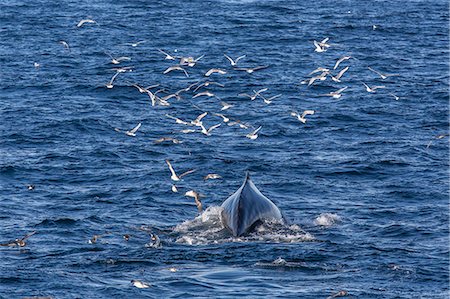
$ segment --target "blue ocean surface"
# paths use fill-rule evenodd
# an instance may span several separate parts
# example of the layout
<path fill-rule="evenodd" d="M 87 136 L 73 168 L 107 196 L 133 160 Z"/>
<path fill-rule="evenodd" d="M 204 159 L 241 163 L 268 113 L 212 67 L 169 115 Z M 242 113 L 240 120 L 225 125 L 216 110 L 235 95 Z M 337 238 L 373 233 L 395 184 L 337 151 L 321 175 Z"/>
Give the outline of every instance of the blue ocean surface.
<path fill-rule="evenodd" d="M 442 0 L 419 1 L 333 1 L 231 0 L 209 1 L 86 1 L 27 1 L 3 0 L 0 4 L 0 222 L 0 290 L 0 298 L 48 297 L 53 298 L 326 298 L 341 295 L 351 298 L 449 298 L 449 2 Z M 220 219 L 220 204 L 241 185 L 247 170 L 262 193 L 273 200 L 284 214 L 288 223 L 264 222 L 252 232 L 237 239 L 224 229 Z M 203 57 L 183 70 L 163 72 L 181 59 L 169 60 L 158 48 L 175 57 Z M 149 94 L 140 92 L 136 86 L 160 85 L 150 90 L 162 98 L 196 83 L 193 87 L 153 106 Z M 206 135 L 198 127 L 177 123 L 171 116 L 189 122 L 208 111 L 202 122 L 206 129 L 221 124 Z M 245 54 L 236 67 L 268 66 L 252 73 L 234 69 L 224 54 L 234 59 Z M 191 189 L 202 194 L 203 213 L 198 212 L 194 199 L 184 194 Z M 167 159 L 179 175 L 192 168 L 196 171 L 172 182 Z M 308 86 L 311 78 L 324 72 L 310 73 L 319 67 L 330 70 Z M 253 100 L 242 95 L 268 88 Z M 346 67 L 350 67 L 337 82 L 331 78 Z M 148 288 L 135 288 L 132 279 L 148 284 Z M 213 67 L 227 73 L 204 76 Z M 300 119 L 291 112 L 315 111 Z M 134 137 L 124 134 L 141 123 Z M 260 127 L 256 140 L 245 136 Z M 110 56 L 128 58 L 115 65 Z M 210 173 L 219 174 L 222 178 L 203 180 Z M 326 95 L 346 87 L 337 98 Z M 14 241 L 31 234 L 20 247 Z M 163 137 L 175 138 L 178 142 L 158 140 Z M 82 19 L 95 20 L 76 27 Z M 196 87 L 207 81 L 216 82 L 208 86 Z M 223 111 L 222 101 L 233 106 Z M 350 55 L 334 69 L 337 60 Z M 263 101 L 275 96 L 270 104 Z"/>

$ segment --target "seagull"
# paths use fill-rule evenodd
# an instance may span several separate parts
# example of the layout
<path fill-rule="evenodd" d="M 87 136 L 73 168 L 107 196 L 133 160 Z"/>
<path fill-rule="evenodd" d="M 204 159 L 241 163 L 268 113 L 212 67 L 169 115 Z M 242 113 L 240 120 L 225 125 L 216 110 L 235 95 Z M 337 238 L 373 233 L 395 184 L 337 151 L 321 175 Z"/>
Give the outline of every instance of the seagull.
<path fill-rule="evenodd" d="M 325 72 L 329 73 L 330 71 L 329 69 L 321 67 L 319 67 L 317 68 L 310 73 L 308 74 L 311 75 L 318 72 Z"/>
<path fill-rule="evenodd" d="M 179 132 L 186 134 L 191 133 L 193 133 L 197 131 L 193 129 L 192 129 L 184 129 Z"/>
<path fill-rule="evenodd" d="M 273 100 L 274 99 L 279 97 L 283 95 L 282 94 L 278 94 L 278 95 L 273 96 L 269 98 L 265 98 L 265 97 L 261 95 L 259 96 L 263 99 L 264 103 L 269 104 L 271 104 Z"/>
<path fill-rule="evenodd" d="M 201 114 L 195 119 L 196 120 L 191 121 L 191 124 L 196 126 L 200 126 L 202 125 L 202 121 L 201 121 L 208 113 L 209 112 L 205 112 Z"/>
<path fill-rule="evenodd" d="M 13 247 L 17 246 L 22 247 L 26 247 L 26 242 L 24 241 L 36 233 L 36 231 L 34 231 L 26 235 L 23 238 L 19 239 L 15 239 L 14 241 L 6 243 L 0 244 L 0 246 L 4 246 Z"/>
<path fill-rule="evenodd" d="M 70 53 L 70 47 L 68 43 L 66 41 L 62 40 L 58 42 L 60 43 L 59 44 L 63 45 L 65 49 L 67 49 Z"/>
<path fill-rule="evenodd" d="M 347 86 L 345 87 L 344 87 L 336 91 L 328 93 L 329 94 L 323 94 L 320 96 L 330 96 L 336 99 L 340 98 L 342 95 L 341 93 L 349 87 Z"/>
<path fill-rule="evenodd" d="M 397 99 L 397 101 L 401 98 L 396 95 L 392 93 L 389 93 L 389 95 L 393 96 L 396 101 Z"/>
<path fill-rule="evenodd" d="M 321 46 L 318 42 L 314 40 L 313 42 L 315 47 L 315 52 L 322 53 L 320 52 L 325 52 L 327 49 L 326 48 Z"/>
<path fill-rule="evenodd" d="M 399 74 L 384 74 L 371 68 L 372 67 L 368 67 L 368 69 L 375 73 L 379 75 L 383 80 L 389 77 L 395 76 L 399 76 Z"/>
<path fill-rule="evenodd" d="M 29 190 L 34 190 L 35 189 L 35 185 L 31 185 L 33 184 L 27 186 L 28 191 Z"/>
<path fill-rule="evenodd" d="M 335 77 L 331 75 L 332 80 L 335 82 L 341 82 L 340 79 L 345 72 L 349 69 L 349 66 L 346 67 L 339 72 L 336 77 Z"/>
<path fill-rule="evenodd" d="M 36 62 L 34 62 L 34 66 L 35 68 L 39 68 L 40 66 L 40 64 Z"/>
<path fill-rule="evenodd" d="M 178 193 L 178 189 L 176 185 L 174 184 L 172 184 L 171 190 L 173 191 L 171 192 Z"/>
<path fill-rule="evenodd" d="M 180 144 L 183 142 L 179 140 L 171 137 L 162 137 L 160 138 L 155 140 L 154 143 L 158 144 L 168 141 L 172 142 L 174 144 Z"/>
<path fill-rule="evenodd" d="M 105 54 L 107 54 L 111 59 L 111 63 L 115 64 L 119 64 L 123 61 L 127 61 L 132 60 L 130 59 L 132 58 L 123 56 L 121 57 L 115 58 L 111 55 L 110 54 L 105 52 Z"/>
<path fill-rule="evenodd" d="M 318 80 L 322 81 L 326 80 L 327 76 L 330 73 L 327 71 L 325 71 L 321 73 L 321 74 L 311 78 L 308 80 L 302 81 L 301 83 L 303 84 L 308 83 L 308 86 L 312 85 L 316 80 Z"/>
<path fill-rule="evenodd" d="M 230 120 L 229 118 L 222 114 L 217 113 L 213 113 L 213 114 L 222 118 L 225 123 L 229 122 Z"/>
<path fill-rule="evenodd" d="M 175 60 L 176 58 L 176 57 L 171 55 L 160 49 L 158 49 L 158 51 L 164 54 L 165 55 L 166 55 L 165 59 L 168 60 Z"/>
<path fill-rule="evenodd" d="M 193 96 L 192 98 L 196 98 L 202 96 L 206 96 L 211 97 L 215 96 L 214 94 L 208 91 L 204 91 L 206 92 L 201 92 Z"/>
<path fill-rule="evenodd" d="M 240 71 L 244 71 L 250 74 L 258 70 L 262 70 L 263 69 L 268 68 L 268 66 L 255 66 L 257 67 L 247 68 L 236 68 L 235 66 L 234 70 Z"/>
<path fill-rule="evenodd" d="M 187 78 L 188 76 L 189 78 L 189 75 L 186 70 L 181 67 L 177 65 L 173 66 L 172 66 L 166 69 L 163 73 L 164 74 L 166 74 L 172 71 L 176 70 L 180 70 L 184 72 Z"/>
<path fill-rule="evenodd" d="M 171 179 L 174 181 L 180 181 L 180 180 L 182 177 L 187 175 L 196 171 L 195 169 L 189 170 L 178 176 L 175 172 L 169 160 L 165 160 L 170 170 L 171 174 Z"/>
<path fill-rule="evenodd" d="M 129 45 L 133 47 L 137 47 L 139 44 L 147 42 L 145 40 L 141 40 L 143 41 L 139 41 L 134 43 L 125 43 L 125 45 Z"/>
<path fill-rule="evenodd" d="M 344 56 L 340 58 L 336 63 L 333 68 L 334 70 L 337 69 L 337 68 L 341 62 L 342 62 L 351 58 L 351 56 Z"/>
<path fill-rule="evenodd" d="M 138 125 L 131 130 L 124 133 L 126 134 L 126 135 L 134 137 L 136 136 L 136 133 L 139 129 L 141 127 L 141 123 L 138 124 Z"/>
<path fill-rule="evenodd" d="M 251 95 L 244 93 L 238 95 L 241 96 L 249 97 L 252 101 L 256 99 L 260 94 L 260 93 L 264 92 L 268 90 L 268 88 L 264 88 L 262 89 L 261 89 L 257 91 L 253 90 L 254 94 L 252 95 Z"/>
<path fill-rule="evenodd" d="M 252 140 L 254 140 L 258 138 L 258 134 L 257 133 L 261 130 L 262 126 L 258 127 L 257 129 L 250 133 L 246 135 L 246 137 Z"/>
<path fill-rule="evenodd" d="M 169 118 L 173 119 L 177 122 L 176 123 L 180 124 L 187 125 L 191 126 L 192 124 L 188 122 L 187 122 L 175 117 L 168 114 L 164 115 Z"/>
<path fill-rule="evenodd" d="M 225 54 L 223 55 L 230 61 L 231 65 L 232 66 L 236 66 L 239 60 L 246 57 L 246 55 L 243 55 L 239 57 L 234 60 Z"/>
<path fill-rule="evenodd" d="M 137 288 L 148 288 L 151 286 L 146 283 L 138 280 L 131 280 L 132 285 L 136 287 Z"/>
<path fill-rule="evenodd" d="M 222 105 L 221 111 L 227 110 L 228 109 L 234 106 L 234 105 L 229 104 L 225 102 L 221 101 L 221 105 Z"/>
<path fill-rule="evenodd" d="M 112 89 L 114 85 L 113 86 L 113 82 L 115 79 L 120 73 L 121 72 L 116 72 L 113 76 L 110 81 L 107 85 L 105 85 L 108 89 Z"/>
<path fill-rule="evenodd" d="M 222 75 L 227 73 L 226 71 L 219 69 L 213 68 L 209 70 L 205 73 L 206 78 L 207 77 L 208 77 L 213 74 L 215 73 L 222 74 Z"/>
<path fill-rule="evenodd" d="M 373 93 L 378 89 L 385 88 L 385 86 L 373 86 L 372 88 L 368 86 L 368 85 L 363 82 L 361 83 L 366 87 L 366 91 L 372 93 Z"/>
<path fill-rule="evenodd" d="M 204 179 L 204 180 L 213 179 L 219 179 L 223 177 L 217 174 L 209 174 L 205 176 Z"/>
<path fill-rule="evenodd" d="M 200 126 L 202 128 L 201 132 L 206 135 L 209 136 L 211 135 L 210 132 L 220 126 L 222 125 L 220 123 L 212 126 L 208 129 L 206 129 L 203 125 L 202 123 Z"/>
<path fill-rule="evenodd" d="M 306 119 L 305 116 L 308 115 L 312 115 L 316 112 L 313 110 L 305 110 L 301 115 L 297 112 L 295 111 L 291 112 L 291 116 L 296 117 L 297 117 L 298 120 L 304 124 L 306 123 Z"/>
<path fill-rule="evenodd" d="M 129 241 L 130 237 L 130 235 L 128 234 L 124 234 L 123 237 L 125 241 Z"/>
<path fill-rule="evenodd" d="M 202 55 L 196 59 L 193 57 L 182 57 L 180 58 L 180 62 L 179 64 L 183 66 L 187 66 L 191 67 L 195 66 L 196 63 L 206 55 Z"/>
<path fill-rule="evenodd" d="M 192 190 L 185 192 L 185 196 L 193 197 L 194 199 L 199 212 L 200 214 L 202 211 L 202 204 L 200 199 L 201 195 L 201 194 L 193 190 Z"/>
<path fill-rule="evenodd" d="M 194 92 L 195 92 L 199 89 L 203 87 L 209 87 L 207 86 L 214 84 L 212 85 L 216 85 L 220 87 L 224 87 L 224 85 L 219 83 L 210 81 L 207 81 L 197 86 L 194 90 Z"/>
<path fill-rule="evenodd" d="M 77 25 L 78 28 L 83 26 L 84 24 L 88 23 L 97 24 L 97 22 L 95 20 L 91 19 L 82 19 Z"/>

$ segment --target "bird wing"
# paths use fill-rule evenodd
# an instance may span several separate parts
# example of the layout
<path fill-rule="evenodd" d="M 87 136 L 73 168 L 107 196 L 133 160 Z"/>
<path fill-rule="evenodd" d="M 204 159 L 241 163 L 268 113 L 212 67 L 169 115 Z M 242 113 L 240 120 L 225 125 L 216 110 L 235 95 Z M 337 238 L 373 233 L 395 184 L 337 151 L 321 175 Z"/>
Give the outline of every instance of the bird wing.
<path fill-rule="evenodd" d="M 236 63 L 241 59 L 246 57 L 246 55 L 243 55 L 241 56 L 237 58 L 236 57 L 235 63 Z"/>
<path fill-rule="evenodd" d="M 187 175 L 196 171 L 196 169 L 193 169 L 189 170 L 185 172 L 180 175 L 179 174 L 179 178 L 181 178 Z"/>
<path fill-rule="evenodd" d="M 269 66 L 256 66 L 258 67 L 255 67 L 254 66 L 253 71 L 255 71 L 267 68 Z"/>
<path fill-rule="evenodd" d="M 113 76 L 110 81 L 111 86 L 112 84 L 115 79 L 120 73 L 121 72 L 116 72 Z"/>
<path fill-rule="evenodd" d="M 196 62 L 203 58 L 205 55 L 204 54 L 194 60 Z"/>
<path fill-rule="evenodd" d="M 210 127 L 207 131 L 207 133 L 208 133 L 220 126 L 221 126 L 220 122 L 219 124 L 214 125 Z"/>
<path fill-rule="evenodd" d="M 339 80 L 342 76 L 349 68 L 349 66 L 346 67 L 340 71 L 336 77 L 336 79 L 337 79 Z"/>
<path fill-rule="evenodd" d="M 252 135 L 254 135 L 258 133 L 262 127 L 261 125 L 260 127 L 259 127 L 254 131 L 253 131 Z"/>
<path fill-rule="evenodd" d="M 141 126 L 141 123 L 138 124 L 138 125 L 131 130 L 130 131 L 131 134 L 133 134 L 137 132 Z"/>
<path fill-rule="evenodd" d="M 233 65 L 237 62 L 233 61 L 234 60 L 225 54 L 223 55 L 230 61 L 231 65 Z"/>
<path fill-rule="evenodd" d="M 349 87 L 347 86 L 345 87 L 344 87 L 335 92 L 336 94 L 340 94 L 341 93 Z"/>
<path fill-rule="evenodd" d="M 303 112 L 301 117 L 303 118 L 307 115 L 312 115 L 316 112 L 313 110 L 306 110 Z"/>
<path fill-rule="evenodd" d="M 169 160 L 165 160 L 165 161 L 167 164 L 171 173 L 173 176 L 177 176 Z"/>

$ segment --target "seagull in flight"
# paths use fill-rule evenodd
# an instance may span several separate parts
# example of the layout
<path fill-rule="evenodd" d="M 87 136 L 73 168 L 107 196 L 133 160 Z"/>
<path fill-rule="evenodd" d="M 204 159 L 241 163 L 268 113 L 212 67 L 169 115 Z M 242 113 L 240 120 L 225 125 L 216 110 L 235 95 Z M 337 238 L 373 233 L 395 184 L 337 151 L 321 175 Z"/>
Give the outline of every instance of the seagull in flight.
<path fill-rule="evenodd" d="M 345 87 L 344 87 L 336 91 L 328 93 L 329 94 L 323 94 L 320 96 L 330 96 L 336 99 L 340 98 L 342 96 L 342 92 L 346 90 L 349 87 L 347 86 Z"/>
<path fill-rule="evenodd" d="M 202 133 L 208 136 L 212 135 L 210 133 L 210 132 L 215 129 L 221 126 L 220 122 L 219 124 L 214 125 L 212 126 L 208 129 L 207 129 L 202 125 L 204 124 L 200 124 L 201 130 Z"/>
<path fill-rule="evenodd" d="M 351 58 L 351 56 L 344 56 L 340 58 L 336 63 L 333 68 L 335 71 L 341 62 L 342 64 L 342 62 Z"/>
<path fill-rule="evenodd" d="M 274 99 L 279 97 L 283 95 L 282 94 L 278 94 L 278 95 L 273 96 L 269 98 L 265 98 L 264 96 L 260 95 L 259 96 L 263 99 L 264 103 L 269 104 L 271 104 L 273 100 Z"/>
<path fill-rule="evenodd" d="M 315 40 L 313 41 L 315 48 L 315 52 L 322 53 L 320 52 L 324 52 L 331 46 L 326 42 L 330 39 L 328 38 L 326 38 L 321 41 L 322 42 L 318 42 Z"/>
<path fill-rule="evenodd" d="M 246 137 L 252 140 L 254 140 L 258 138 L 258 134 L 257 133 L 261 130 L 262 126 L 259 126 L 257 129 L 250 133 L 246 135 Z"/>
<path fill-rule="evenodd" d="M 180 124 L 187 125 L 191 126 L 192 124 L 188 122 L 182 120 L 176 117 L 172 116 L 168 114 L 164 115 L 169 118 L 173 119 L 177 122 L 176 123 Z"/>
<path fill-rule="evenodd" d="M 111 79 L 109 83 L 105 85 L 108 89 L 112 89 L 114 85 L 113 86 L 113 82 L 115 79 L 120 73 L 121 72 L 116 72 Z"/>
<path fill-rule="evenodd" d="M 96 21 L 92 19 L 82 19 L 82 21 L 81 19 L 77 25 L 78 28 L 82 27 L 83 25 L 88 23 L 89 25 L 89 23 L 92 24 L 96 24 L 98 25 Z"/>
<path fill-rule="evenodd" d="M 186 70 L 181 67 L 182 66 L 174 65 L 176 66 L 172 66 L 166 69 L 163 73 L 164 74 L 166 74 L 172 71 L 177 70 L 183 71 L 185 73 L 186 77 L 189 77 L 189 75 Z"/>
<path fill-rule="evenodd" d="M 143 41 L 139 41 L 134 43 L 125 43 L 125 45 L 129 45 L 133 47 L 136 47 L 141 44 L 146 42 L 145 40 L 141 40 Z"/>
<path fill-rule="evenodd" d="M 171 179 L 174 181 L 180 181 L 182 177 L 183 177 L 196 171 L 197 170 L 193 169 L 189 170 L 178 176 L 175 172 L 169 160 L 165 160 L 165 161 L 167 164 L 171 173 Z"/>
<path fill-rule="evenodd" d="M 125 134 L 129 136 L 134 137 L 136 136 L 136 132 L 138 131 L 141 126 L 141 124 L 140 122 L 137 126 L 130 130 L 125 132 Z"/>
<path fill-rule="evenodd" d="M 226 71 L 219 69 L 213 68 L 209 70 L 205 73 L 206 78 L 207 77 L 208 77 L 215 73 L 222 74 L 222 75 L 227 73 Z"/>
<path fill-rule="evenodd" d="M 331 76 L 332 80 L 335 82 L 341 82 L 340 79 L 343 75 L 349 68 L 349 66 L 346 67 L 339 72 L 336 76 Z"/>
<path fill-rule="evenodd" d="M 197 126 L 202 126 L 202 121 L 201 121 L 208 113 L 209 112 L 205 112 L 201 114 L 194 120 L 190 122 L 192 123 L 190 124 Z"/>
<path fill-rule="evenodd" d="M 308 115 L 312 115 L 316 112 L 313 110 L 305 110 L 301 115 L 297 112 L 295 111 L 291 112 L 291 116 L 295 117 L 301 122 L 304 124 L 306 123 L 306 118 L 304 117 Z"/>
<path fill-rule="evenodd" d="M 158 51 L 165 55 L 166 55 L 165 58 L 167 60 L 175 60 L 176 58 L 176 57 L 171 55 L 164 51 L 160 49 L 158 49 Z"/>
<path fill-rule="evenodd" d="M 111 63 L 115 64 L 119 64 L 123 61 L 127 61 L 132 60 L 130 59 L 132 58 L 123 56 L 121 57 L 115 58 L 111 55 L 109 53 L 105 52 L 105 54 L 107 54 L 111 59 Z"/>
<path fill-rule="evenodd" d="M 366 84 L 363 81 L 362 84 L 366 87 L 366 91 L 372 93 L 376 92 L 377 89 L 385 88 L 385 86 L 376 86 L 370 87 Z"/>
<path fill-rule="evenodd" d="M 224 55 L 230 62 L 231 66 L 236 66 L 239 60 L 246 57 L 246 55 L 243 55 L 239 57 L 234 60 L 230 57 L 228 55 L 224 54 Z"/>
<path fill-rule="evenodd" d="M 257 91 L 253 90 L 254 94 L 252 95 L 251 95 L 244 93 L 238 95 L 244 97 L 249 97 L 252 101 L 256 99 L 261 93 L 267 91 L 268 89 L 269 88 L 265 88 L 261 89 Z"/>
<path fill-rule="evenodd" d="M 228 103 L 221 101 L 221 105 L 222 105 L 221 111 L 227 110 L 228 109 L 234 106 L 235 105 L 232 105 Z"/>
<path fill-rule="evenodd" d="M 375 73 L 379 75 L 383 80 L 389 77 L 395 76 L 399 76 L 399 74 L 384 74 L 378 71 L 377 71 L 370 67 L 368 67 L 368 69 Z"/>
<path fill-rule="evenodd" d="M 397 99 L 397 101 L 401 98 L 396 95 L 392 93 L 389 93 L 389 95 L 393 96 L 396 101 Z"/>

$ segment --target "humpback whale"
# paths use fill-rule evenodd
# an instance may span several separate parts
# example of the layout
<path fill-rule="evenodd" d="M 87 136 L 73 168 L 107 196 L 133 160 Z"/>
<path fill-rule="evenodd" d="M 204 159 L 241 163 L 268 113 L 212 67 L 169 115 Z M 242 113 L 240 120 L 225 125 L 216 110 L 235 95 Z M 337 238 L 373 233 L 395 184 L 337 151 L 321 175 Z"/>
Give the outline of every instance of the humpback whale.
<path fill-rule="evenodd" d="M 237 191 L 224 201 L 222 205 L 221 220 L 223 225 L 236 237 L 240 236 L 252 230 L 256 224 L 264 220 L 273 220 L 285 221 L 284 217 L 279 209 L 271 200 L 266 197 L 259 191 L 251 180 L 247 171 L 245 179 L 241 187 Z"/>

